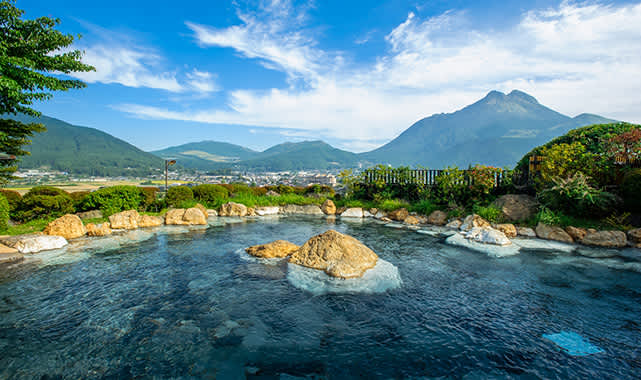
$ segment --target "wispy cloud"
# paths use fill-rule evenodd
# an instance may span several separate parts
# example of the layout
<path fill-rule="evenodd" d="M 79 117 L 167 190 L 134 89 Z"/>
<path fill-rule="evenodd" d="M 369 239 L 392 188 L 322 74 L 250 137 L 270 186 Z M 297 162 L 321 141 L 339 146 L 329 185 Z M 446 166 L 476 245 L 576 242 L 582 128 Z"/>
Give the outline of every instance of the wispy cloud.
<path fill-rule="evenodd" d="M 127 87 L 160 89 L 174 93 L 194 92 L 199 93 L 208 93 L 220 90 L 213 74 L 195 69 L 185 73 L 178 70 L 167 70 L 167 59 L 154 48 L 136 41 L 130 36 L 115 31 L 111 31 L 89 23 L 81 22 L 91 33 L 94 43 L 86 44 L 81 40 L 81 44 L 74 47 L 84 51 L 82 61 L 95 67 L 96 71 L 73 73 L 73 76 L 89 83 L 119 84 Z"/>
<path fill-rule="evenodd" d="M 569 114 L 592 112 L 632 121 L 641 121 L 641 98 L 630 95 L 641 92 L 641 4 L 616 5 L 564 2 L 553 8 L 525 12 L 515 27 L 499 31 L 486 31 L 473 28 L 464 12 L 451 11 L 435 17 L 423 19 L 413 13 L 386 35 L 387 48 L 372 65 L 353 64 L 340 53 L 320 49 L 314 34 L 305 28 L 306 17 L 287 0 L 274 0 L 264 4 L 253 12 L 238 11 L 241 24 L 223 28 L 187 23 L 200 45 L 232 48 L 243 57 L 259 59 L 264 66 L 284 72 L 291 79 L 302 79 L 307 86 L 289 86 L 283 89 L 239 89 L 228 92 L 227 108 L 196 111 L 174 110 L 138 105 L 121 105 L 120 110 L 143 117 L 296 129 L 312 134 L 351 140 L 353 149 L 362 149 L 380 141 L 394 137 L 413 122 L 432 113 L 451 111 L 475 100 L 491 89 L 508 90 L 518 88 L 531 93 L 544 103 Z"/>

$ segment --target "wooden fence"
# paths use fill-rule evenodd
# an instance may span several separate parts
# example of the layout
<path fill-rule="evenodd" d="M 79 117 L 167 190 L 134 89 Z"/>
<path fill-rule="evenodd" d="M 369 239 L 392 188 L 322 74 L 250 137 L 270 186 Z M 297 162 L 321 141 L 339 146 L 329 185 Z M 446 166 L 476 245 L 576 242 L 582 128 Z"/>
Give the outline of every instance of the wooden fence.
<path fill-rule="evenodd" d="M 373 169 L 369 169 L 364 172 L 364 178 L 366 183 L 382 182 L 386 184 L 402 184 L 411 183 L 422 184 L 426 186 L 435 186 L 437 179 L 445 170 L 416 169 L 404 170 L 393 169 L 383 172 Z M 500 171 L 495 174 L 494 183 L 494 187 L 497 188 L 503 184 L 505 176 L 504 172 Z M 465 185 L 473 185 L 473 180 L 471 176 L 467 175 L 468 170 L 463 170 L 464 175 L 462 180 Z M 520 178 L 520 174 L 514 173 L 518 175 L 514 178 Z"/>

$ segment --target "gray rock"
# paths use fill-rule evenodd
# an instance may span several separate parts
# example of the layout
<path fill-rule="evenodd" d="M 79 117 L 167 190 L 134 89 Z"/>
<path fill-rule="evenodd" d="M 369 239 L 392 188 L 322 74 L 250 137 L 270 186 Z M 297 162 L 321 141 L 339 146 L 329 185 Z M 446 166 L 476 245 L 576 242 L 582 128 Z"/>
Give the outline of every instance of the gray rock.
<path fill-rule="evenodd" d="M 323 216 L 325 215 L 321 209 L 318 205 L 286 205 L 280 208 L 280 214 L 301 215 L 312 215 Z"/>
<path fill-rule="evenodd" d="M 339 215 L 342 217 L 358 218 L 362 218 L 364 217 L 364 213 L 362 208 L 349 208 Z"/>
<path fill-rule="evenodd" d="M 564 230 L 560 227 L 555 226 L 551 226 L 539 223 L 535 230 L 537 236 L 542 239 L 558 241 L 568 243 L 572 243 L 573 241 L 572 237 Z"/>
<path fill-rule="evenodd" d="M 501 209 L 504 217 L 511 221 L 517 221 L 529 219 L 537 212 L 538 207 L 538 203 L 534 197 L 523 194 L 508 194 L 500 197 L 494 202 L 494 205 Z"/>
<path fill-rule="evenodd" d="M 35 253 L 46 250 L 58 249 L 67 245 L 68 243 L 66 239 L 60 236 L 41 235 L 29 234 L 27 235 L 21 235 L 11 236 L 0 239 L 0 243 L 17 250 L 21 253 Z"/>

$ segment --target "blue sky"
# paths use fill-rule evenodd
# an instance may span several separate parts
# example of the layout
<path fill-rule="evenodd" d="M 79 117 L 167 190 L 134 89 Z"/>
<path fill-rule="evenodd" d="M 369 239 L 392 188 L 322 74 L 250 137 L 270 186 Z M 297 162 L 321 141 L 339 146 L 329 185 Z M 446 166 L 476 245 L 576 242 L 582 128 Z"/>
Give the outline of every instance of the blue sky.
<path fill-rule="evenodd" d="M 261 150 L 280 142 L 321 139 L 346 150 L 367 151 L 389 141 L 417 120 L 435 113 L 454 111 L 481 98 L 492 89 L 508 92 L 518 88 L 536 97 L 543 104 L 571 116 L 587 112 L 632 122 L 641 121 L 641 2 L 621 1 L 434 1 L 341 1 L 333 0 L 305 2 L 283 0 L 245 1 L 118 1 L 103 2 L 17 0 L 29 19 L 44 15 L 61 18 L 60 30 L 84 36 L 73 47 L 86 51 L 83 60 L 97 67 L 97 72 L 76 75 L 88 83 L 87 89 L 56 94 L 53 100 L 36 105 L 42 113 L 76 124 L 101 129 L 148 151 L 193 141 L 213 140 L 230 142 Z"/>

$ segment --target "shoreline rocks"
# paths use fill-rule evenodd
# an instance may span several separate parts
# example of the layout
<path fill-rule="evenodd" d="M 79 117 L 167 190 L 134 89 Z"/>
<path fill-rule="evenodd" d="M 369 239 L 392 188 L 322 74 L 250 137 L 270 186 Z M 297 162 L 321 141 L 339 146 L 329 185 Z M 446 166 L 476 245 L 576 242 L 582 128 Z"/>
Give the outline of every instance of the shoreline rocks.
<path fill-rule="evenodd" d="M 63 236 L 31 234 L 25 235 L 18 235 L 1 238 L 0 242 L 8 247 L 16 249 L 20 253 L 36 253 L 42 251 L 62 248 L 68 244 L 67 240 Z"/>
<path fill-rule="evenodd" d="M 574 241 L 572 237 L 564 230 L 561 227 L 545 225 L 546 224 L 539 223 L 535 230 L 537 237 L 547 240 L 551 240 L 563 242 L 568 243 L 573 243 Z"/>
<path fill-rule="evenodd" d="M 49 223 L 42 233 L 49 235 L 61 236 L 66 239 L 72 239 L 81 237 L 86 235 L 87 231 L 81 219 L 77 215 L 67 214 Z"/>
<path fill-rule="evenodd" d="M 218 213 L 219 216 L 225 216 L 230 217 L 235 216 L 242 217 L 247 215 L 247 208 L 245 205 L 233 202 L 229 202 L 222 205 Z"/>
<path fill-rule="evenodd" d="M 182 209 L 173 209 L 166 212 L 165 219 L 165 225 L 207 225 L 207 217 L 199 208 L 193 207 L 194 208 Z"/>

